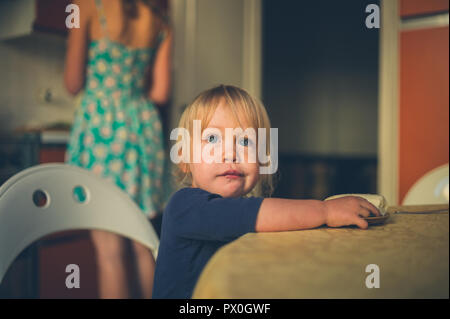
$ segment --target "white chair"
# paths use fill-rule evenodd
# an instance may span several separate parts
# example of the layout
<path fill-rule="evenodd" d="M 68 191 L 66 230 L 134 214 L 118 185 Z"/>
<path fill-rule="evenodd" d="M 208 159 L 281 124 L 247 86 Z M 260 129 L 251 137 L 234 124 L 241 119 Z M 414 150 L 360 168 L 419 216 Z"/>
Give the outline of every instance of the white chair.
<path fill-rule="evenodd" d="M 427 173 L 414 183 L 407 193 L 403 201 L 402 205 L 416 205 L 439 204 L 449 204 L 449 165 L 445 164 L 432 170 Z"/>
<path fill-rule="evenodd" d="M 132 239 L 142 244 L 150 249 L 156 260 L 159 243 L 157 235 L 152 226 L 132 199 L 119 188 L 112 183 L 105 180 L 84 169 L 64 164 L 44 164 L 29 168 L 13 176 L 0 187 L 0 283 L 10 265 L 23 249 L 35 241 L 49 234 L 62 231 L 80 229 L 97 229 L 112 232 Z"/>

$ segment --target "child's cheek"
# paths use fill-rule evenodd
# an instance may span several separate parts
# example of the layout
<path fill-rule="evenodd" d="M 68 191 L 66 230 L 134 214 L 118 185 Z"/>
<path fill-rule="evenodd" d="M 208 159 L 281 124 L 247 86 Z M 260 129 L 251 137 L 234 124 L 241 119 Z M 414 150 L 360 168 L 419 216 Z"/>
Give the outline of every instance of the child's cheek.
<path fill-rule="evenodd" d="M 217 144 L 202 142 L 202 144 L 200 150 L 200 154 L 198 155 L 200 158 L 202 163 L 206 164 L 210 164 L 214 162 L 219 163 L 221 162 L 222 156 L 221 150 Z"/>
<path fill-rule="evenodd" d="M 257 150 L 255 146 L 251 145 L 250 145 L 246 147 L 238 147 L 238 150 L 236 154 L 238 162 L 252 164 L 258 163 L 257 155 Z"/>

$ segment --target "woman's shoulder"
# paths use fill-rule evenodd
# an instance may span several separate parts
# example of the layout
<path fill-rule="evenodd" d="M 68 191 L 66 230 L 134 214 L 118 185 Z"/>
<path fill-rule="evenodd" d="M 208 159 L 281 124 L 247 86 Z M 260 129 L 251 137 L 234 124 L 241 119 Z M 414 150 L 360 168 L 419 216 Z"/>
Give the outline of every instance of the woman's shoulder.
<path fill-rule="evenodd" d="M 80 11 L 80 16 L 90 17 L 96 10 L 96 7 L 95 0 L 73 0 L 72 3 L 77 5 L 79 7 Z"/>
<path fill-rule="evenodd" d="M 91 23 L 93 17 L 96 13 L 97 12 L 97 8 L 95 2 L 95 0 L 73 0 L 72 3 L 78 6 L 80 14 L 80 18 L 81 24 L 85 25 L 85 26 Z"/>

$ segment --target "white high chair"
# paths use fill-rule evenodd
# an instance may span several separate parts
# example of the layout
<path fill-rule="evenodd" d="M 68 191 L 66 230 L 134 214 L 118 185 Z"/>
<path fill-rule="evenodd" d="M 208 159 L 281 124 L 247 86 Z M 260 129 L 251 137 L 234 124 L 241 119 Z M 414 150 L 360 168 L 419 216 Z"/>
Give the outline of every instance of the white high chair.
<path fill-rule="evenodd" d="M 155 231 L 139 208 L 131 198 L 114 184 L 103 179 L 84 169 L 64 164 L 43 164 L 26 169 L 13 176 L 0 187 L 0 283 L 10 265 L 23 249 L 35 241 L 52 233 L 69 230 L 84 229 L 97 229 L 112 232 L 132 239 L 149 248 L 156 260 L 159 240 Z"/>
<path fill-rule="evenodd" d="M 414 183 L 405 196 L 402 205 L 416 205 L 439 204 L 449 204 L 449 165 L 445 164 L 432 170 L 427 173 Z"/>

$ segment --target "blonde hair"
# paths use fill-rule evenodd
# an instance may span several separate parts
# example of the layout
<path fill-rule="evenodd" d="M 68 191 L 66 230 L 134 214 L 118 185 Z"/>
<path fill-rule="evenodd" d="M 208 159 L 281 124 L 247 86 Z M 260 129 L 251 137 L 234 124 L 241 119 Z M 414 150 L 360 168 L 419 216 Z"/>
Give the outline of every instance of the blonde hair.
<path fill-rule="evenodd" d="M 220 85 L 200 93 L 188 107 L 184 110 L 177 127 L 187 129 L 192 137 L 193 133 L 193 120 L 201 120 L 201 132 L 207 127 L 212 118 L 214 113 L 221 101 L 225 101 L 238 123 L 242 127 L 238 114 L 242 114 L 249 125 L 255 129 L 262 128 L 266 128 L 266 141 L 270 141 L 270 121 L 265 108 L 261 102 L 242 89 L 231 85 Z M 273 178 L 271 174 L 261 174 L 255 187 L 245 197 L 253 196 L 260 197 L 270 197 L 274 190 Z M 179 183 L 185 186 L 192 186 L 192 178 L 189 166 L 185 163 L 181 162 L 176 168 L 175 174 Z M 266 143 L 266 153 L 270 155 L 270 143 Z"/>

